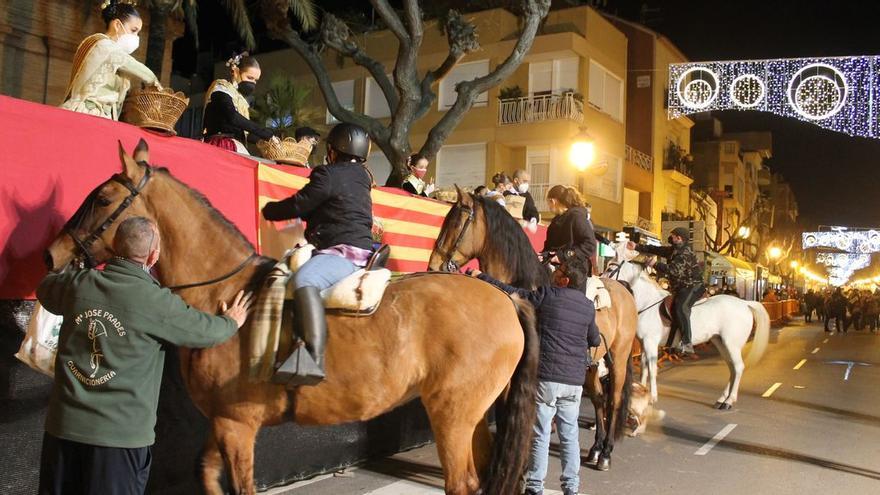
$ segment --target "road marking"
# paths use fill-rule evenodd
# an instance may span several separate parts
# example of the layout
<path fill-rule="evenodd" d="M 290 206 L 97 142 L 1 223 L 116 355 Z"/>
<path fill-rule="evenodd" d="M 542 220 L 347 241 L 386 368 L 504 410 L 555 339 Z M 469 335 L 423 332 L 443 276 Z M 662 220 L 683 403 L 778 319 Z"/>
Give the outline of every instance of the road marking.
<path fill-rule="evenodd" d="M 811 354 L 816 354 L 820 349 L 819 347 L 815 347 L 817 348 L 813 348 L 815 349 L 811 351 Z"/>
<path fill-rule="evenodd" d="M 738 424 L 728 424 L 726 426 L 694 453 L 694 455 L 703 456 L 709 453 L 711 449 L 727 436 Z"/>
<path fill-rule="evenodd" d="M 828 342 L 830 340 L 827 338 L 825 339 L 824 339 L 822 343 L 823 343 L 823 344 Z"/>
<path fill-rule="evenodd" d="M 408 480 L 401 480 L 369 492 L 366 495 L 441 495 L 445 492 L 442 489 L 432 486 Z"/>
<path fill-rule="evenodd" d="M 782 384 L 781 382 L 776 382 L 778 383 L 774 383 L 771 387 L 767 389 L 762 396 L 763 398 L 767 398 L 771 396 Z"/>
<path fill-rule="evenodd" d="M 802 359 L 795 365 L 793 369 L 795 370 L 799 370 L 807 361 L 806 359 Z"/>

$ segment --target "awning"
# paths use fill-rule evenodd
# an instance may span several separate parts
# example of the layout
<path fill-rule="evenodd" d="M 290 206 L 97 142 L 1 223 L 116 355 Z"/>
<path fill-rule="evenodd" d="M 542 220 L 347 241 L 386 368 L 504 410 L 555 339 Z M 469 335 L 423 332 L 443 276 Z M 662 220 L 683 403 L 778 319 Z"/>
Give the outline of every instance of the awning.
<path fill-rule="evenodd" d="M 781 276 L 770 274 L 768 276 L 768 282 L 771 284 L 781 284 L 782 280 Z"/>
<path fill-rule="evenodd" d="M 747 262 L 730 256 L 724 256 L 714 253 L 708 253 L 711 260 L 710 269 L 713 271 L 725 271 L 736 277 L 746 279 L 754 279 L 756 271 L 753 264 Z"/>

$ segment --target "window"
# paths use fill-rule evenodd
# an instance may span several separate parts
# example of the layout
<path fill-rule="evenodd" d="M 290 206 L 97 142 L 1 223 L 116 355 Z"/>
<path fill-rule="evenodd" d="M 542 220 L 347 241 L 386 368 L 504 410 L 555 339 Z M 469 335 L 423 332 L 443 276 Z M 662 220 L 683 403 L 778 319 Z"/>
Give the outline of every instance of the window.
<path fill-rule="evenodd" d="M 549 209 L 546 203 L 546 195 L 550 185 L 550 148 L 546 146 L 527 147 L 527 170 L 530 175 L 530 192 L 539 211 L 546 211 Z"/>
<path fill-rule="evenodd" d="M 387 180 L 391 173 L 392 169 L 390 162 L 382 152 L 378 150 L 370 153 L 366 165 L 373 175 L 374 179 L 378 185 L 382 186 L 386 184 Z"/>
<path fill-rule="evenodd" d="M 735 154 L 736 152 L 736 143 L 734 142 L 725 142 L 724 145 L 724 152 L 727 154 Z"/>
<path fill-rule="evenodd" d="M 607 165 L 605 172 L 598 176 L 588 175 L 583 188 L 584 193 L 614 202 L 619 203 L 622 201 L 622 162 L 621 158 L 609 154 L 605 154 L 596 158 L 595 166 Z"/>
<path fill-rule="evenodd" d="M 479 185 L 484 185 L 486 177 L 486 143 L 473 143 L 475 144 L 453 145 L 443 146 L 438 154 L 436 163 L 437 169 L 436 183 L 438 187 L 449 188 L 455 186 L 474 188 Z"/>
<path fill-rule="evenodd" d="M 387 100 L 378 83 L 372 78 L 367 78 L 366 82 L 365 97 L 365 114 L 375 118 L 385 118 L 391 115 Z M 389 78 L 393 77 L 389 74 Z"/>
<path fill-rule="evenodd" d="M 456 100 L 458 95 L 455 88 L 459 82 L 472 80 L 476 78 L 488 75 L 489 71 L 489 59 L 474 62 L 459 64 L 452 69 L 446 77 L 442 79 L 440 83 L 438 103 L 438 109 L 443 111 L 452 107 Z M 485 92 L 478 95 L 472 107 L 485 107 L 488 102 L 488 93 Z"/>
<path fill-rule="evenodd" d="M 737 199 L 741 205 L 745 206 L 744 196 L 745 190 L 745 182 L 743 178 L 739 178 L 737 183 L 738 187 L 736 193 Z"/>
<path fill-rule="evenodd" d="M 529 92 L 531 96 L 555 93 L 560 94 L 566 91 L 578 91 L 578 80 L 579 58 L 575 57 L 539 62 L 529 64 Z"/>
<path fill-rule="evenodd" d="M 347 110 L 354 111 L 354 80 L 349 80 L 345 81 L 333 82 L 332 85 L 334 91 L 341 106 Z M 332 124 L 340 122 L 328 111 L 326 113 L 326 124 Z"/>
<path fill-rule="evenodd" d="M 622 80 L 614 75 L 599 64 L 591 60 L 590 63 L 589 86 L 589 103 L 609 115 L 616 120 L 622 121 L 623 94 L 623 87 Z"/>

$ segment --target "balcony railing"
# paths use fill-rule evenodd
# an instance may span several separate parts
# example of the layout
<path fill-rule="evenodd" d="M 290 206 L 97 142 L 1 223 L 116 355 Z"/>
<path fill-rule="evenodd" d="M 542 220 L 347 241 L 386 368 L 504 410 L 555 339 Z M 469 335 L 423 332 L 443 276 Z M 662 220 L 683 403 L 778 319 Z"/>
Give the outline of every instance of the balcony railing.
<path fill-rule="evenodd" d="M 684 161 L 672 162 L 668 161 L 664 163 L 664 170 L 674 170 L 690 178 L 694 179 L 693 168 L 690 163 Z"/>
<path fill-rule="evenodd" d="M 649 172 L 653 172 L 653 157 L 627 145 L 625 147 L 625 160 L 630 163 Z"/>
<path fill-rule="evenodd" d="M 582 123 L 584 118 L 583 109 L 583 102 L 575 99 L 573 93 L 568 93 L 561 95 L 546 95 L 507 99 L 501 100 L 499 108 L 499 125 L 508 125 L 558 120 L 571 120 L 578 123 Z"/>
<path fill-rule="evenodd" d="M 654 231 L 654 225 L 651 221 L 636 215 L 625 215 L 623 220 L 626 225 L 630 226 L 634 226 L 647 231 Z"/>

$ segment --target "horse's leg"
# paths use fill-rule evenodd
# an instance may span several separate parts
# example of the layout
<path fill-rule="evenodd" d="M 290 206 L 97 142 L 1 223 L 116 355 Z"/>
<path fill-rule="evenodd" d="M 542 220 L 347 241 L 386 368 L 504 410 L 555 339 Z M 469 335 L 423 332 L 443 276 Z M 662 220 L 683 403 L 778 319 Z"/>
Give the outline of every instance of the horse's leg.
<path fill-rule="evenodd" d="M 485 473 L 490 461 L 492 444 L 492 438 L 487 421 L 484 416 L 476 426 L 473 436 L 471 461 L 470 464 L 471 476 L 476 479 L 479 479 L 481 475 Z"/>
<path fill-rule="evenodd" d="M 597 464 L 597 470 L 606 471 L 610 468 L 610 459 L 614 446 L 620 415 L 627 415 L 630 411 L 624 410 L 623 403 L 624 394 L 630 392 L 624 390 L 627 385 L 631 387 L 631 383 L 627 383 L 627 374 L 630 356 L 630 349 L 620 345 L 616 350 L 612 349 L 615 364 L 611 372 L 611 383 L 612 389 L 606 399 L 606 407 L 608 411 L 607 430 L 601 454 Z"/>
<path fill-rule="evenodd" d="M 738 391 L 745 366 L 742 357 L 742 353 L 741 349 L 730 349 L 725 342 L 724 346 L 727 351 L 727 355 L 728 365 L 731 371 L 732 378 L 729 390 L 728 398 L 720 408 L 724 410 L 732 408 L 738 398 Z"/>
<path fill-rule="evenodd" d="M 586 460 L 586 464 L 595 466 L 598 462 L 605 441 L 607 421 L 605 407 L 605 395 L 599 378 L 598 367 L 591 367 L 587 374 L 586 387 L 595 411 L 595 436 L 594 443 L 590 449 Z"/>
<path fill-rule="evenodd" d="M 254 467 L 254 448 L 257 428 L 249 424 L 225 418 L 218 418 L 214 419 L 214 433 L 220 452 L 224 458 L 231 485 L 231 492 L 236 495 L 256 495 L 253 473 Z"/>
<path fill-rule="evenodd" d="M 640 339 L 640 343 L 642 348 L 641 363 L 640 384 L 647 388 L 650 378 L 650 373 L 648 361 L 646 343 L 644 339 Z"/>
<path fill-rule="evenodd" d="M 658 364 L 659 342 L 648 341 L 643 348 L 643 367 L 647 367 L 650 383 L 649 387 L 650 393 L 650 403 L 655 404 L 658 400 L 657 376 L 658 374 Z"/>
<path fill-rule="evenodd" d="M 211 431 L 204 447 L 204 451 L 202 457 L 202 481 L 204 490 L 207 495 L 223 495 L 223 489 L 220 481 L 220 477 L 223 471 L 223 460 L 218 447 L 213 431 Z"/>
<path fill-rule="evenodd" d="M 471 467 L 474 462 L 472 448 L 475 430 L 473 426 L 469 427 L 459 420 L 454 418 L 454 414 L 438 414 L 429 410 L 429 415 L 434 433 L 437 449 L 445 479 L 445 493 L 451 495 L 468 495 L 476 493 L 479 489 L 479 479 L 472 477 Z"/>
<path fill-rule="evenodd" d="M 728 398 L 730 394 L 730 390 L 733 382 L 733 369 L 731 365 L 731 358 L 721 337 L 716 335 L 711 338 L 711 342 L 714 344 L 722 358 L 728 365 L 731 375 L 731 376 L 724 389 L 721 396 L 717 400 L 714 405 L 715 408 L 721 408 Z"/>

